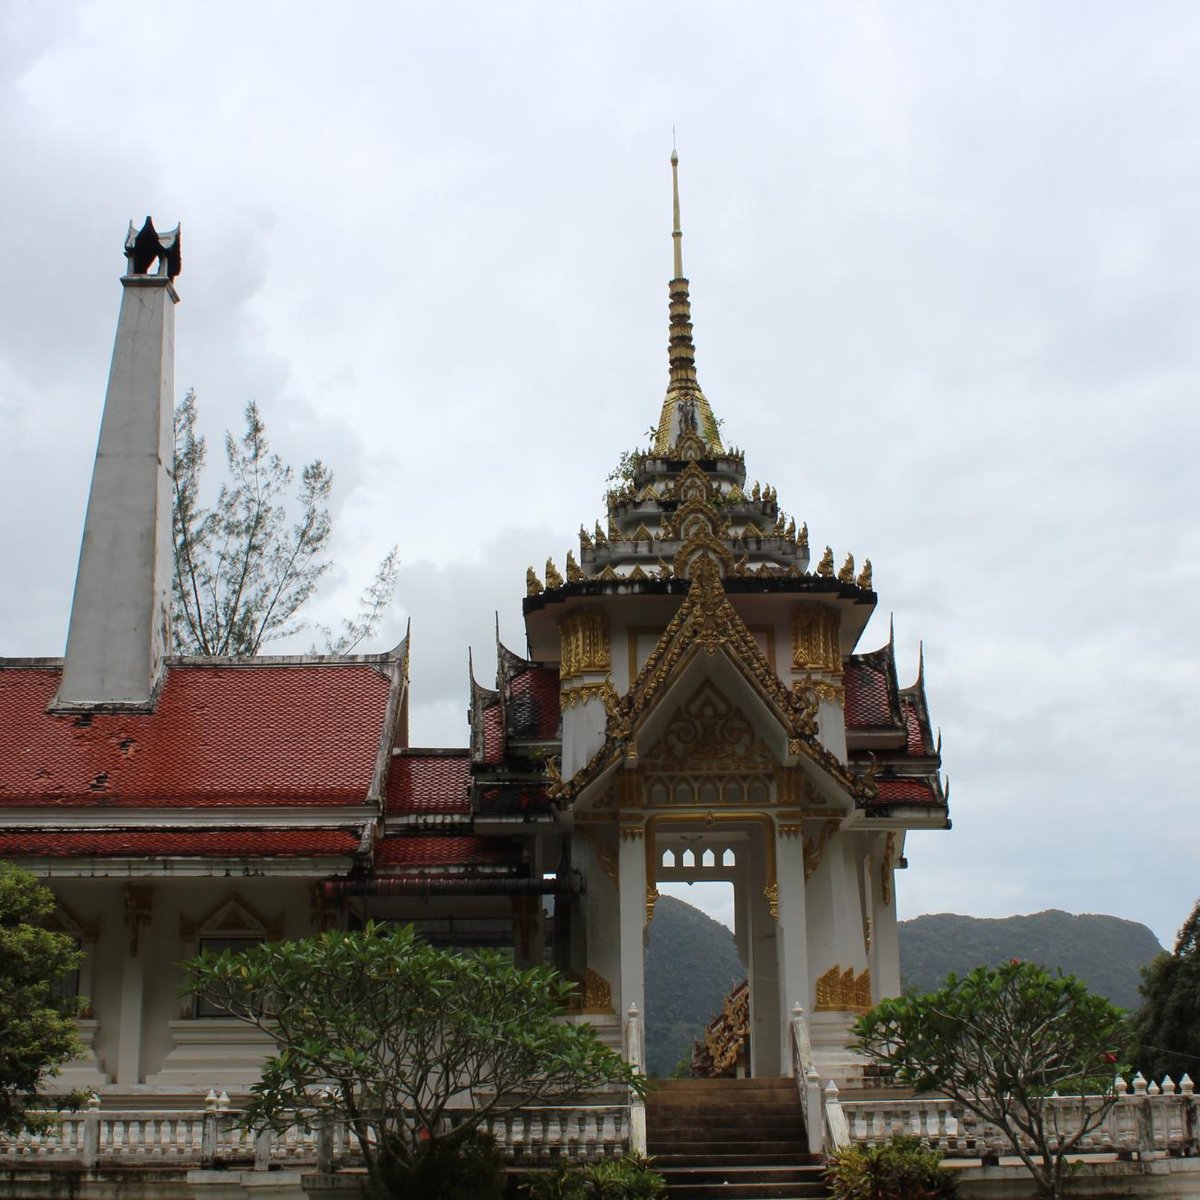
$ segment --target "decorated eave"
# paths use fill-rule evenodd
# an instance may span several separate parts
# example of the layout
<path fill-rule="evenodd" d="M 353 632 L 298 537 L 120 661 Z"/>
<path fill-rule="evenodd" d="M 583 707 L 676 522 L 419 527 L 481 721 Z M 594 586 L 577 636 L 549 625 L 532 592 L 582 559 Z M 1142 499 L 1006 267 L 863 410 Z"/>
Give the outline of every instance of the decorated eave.
<path fill-rule="evenodd" d="M 266 860 L 275 874 L 325 875 L 354 871 L 367 859 L 383 802 L 391 748 L 407 736 L 407 639 L 385 654 L 347 657 L 295 656 L 221 659 L 169 658 L 151 709 L 62 712 L 49 709 L 63 671 L 61 660 L 0 660 L 0 856 L 63 875 L 260 873 Z"/>

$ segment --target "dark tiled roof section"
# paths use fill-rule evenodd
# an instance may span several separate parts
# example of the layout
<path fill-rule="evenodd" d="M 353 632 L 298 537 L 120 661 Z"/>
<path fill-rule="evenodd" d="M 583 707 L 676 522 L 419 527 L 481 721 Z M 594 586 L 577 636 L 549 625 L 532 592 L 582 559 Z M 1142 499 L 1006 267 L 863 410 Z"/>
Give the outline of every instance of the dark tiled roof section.
<path fill-rule="evenodd" d="M 901 723 L 892 649 L 888 646 L 865 655 L 852 655 L 846 662 L 843 680 L 845 695 L 845 716 L 847 729 L 868 729 L 900 727 Z"/>
<path fill-rule="evenodd" d="M 551 812 L 553 805 L 547 794 L 545 786 L 524 783 L 477 785 L 474 798 L 474 809 L 479 815 L 530 816 Z"/>
<path fill-rule="evenodd" d="M 925 731 L 922 727 L 920 716 L 912 702 L 906 698 L 903 703 L 903 709 L 907 730 L 907 743 L 906 748 L 908 754 L 922 756 L 934 753 L 932 745 L 927 744 Z"/>
<path fill-rule="evenodd" d="M 482 719 L 483 733 L 483 763 L 493 765 L 502 762 L 504 757 L 504 737 L 502 725 L 503 720 L 501 707 L 498 702 L 491 707 L 484 710 Z"/>
<path fill-rule="evenodd" d="M 872 804 L 877 805 L 908 805 L 917 804 L 934 805 L 942 802 L 927 779 L 877 779 L 877 795 Z"/>
<path fill-rule="evenodd" d="M 515 861 L 515 849 L 507 840 L 470 836 L 387 836 L 376 845 L 374 860 L 376 867 L 419 869 L 429 867 L 465 867 L 501 865 Z"/>
<path fill-rule="evenodd" d="M 450 754 L 444 752 L 432 754 L 409 750 L 393 758 L 388 777 L 386 808 L 387 814 L 420 813 L 465 813 L 469 811 L 469 758 L 467 750 Z"/>
<path fill-rule="evenodd" d="M 262 858 L 308 856 L 349 856 L 355 854 L 361 835 L 361 831 L 289 829 L 285 830 L 155 831 L 45 832 L 0 832 L 0 858 L 41 857 L 71 858 L 78 857 L 173 857 Z"/>
<path fill-rule="evenodd" d="M 304 663 L 292 665 L 263 664 L 233 667 L 185 664 L 170 666 L 155 713 L 94 714 L 87 717 L 46 712 L 59 683 L 59 668 L 0 668 L 0 807 L 23 805 L 92 806 L 347 805 L 365 803 L 370 790 L 389 697 L 389 680 L 371 666 L 358 663 Z"/>
<path fill-rule="evenodd" d="M 559 673 L 554 667 L 531 666 L 510 678 L 506 708 L 509 735 L 519 738 L 545 741 L 556 740 L 559 736 L 561 718 Z"/>

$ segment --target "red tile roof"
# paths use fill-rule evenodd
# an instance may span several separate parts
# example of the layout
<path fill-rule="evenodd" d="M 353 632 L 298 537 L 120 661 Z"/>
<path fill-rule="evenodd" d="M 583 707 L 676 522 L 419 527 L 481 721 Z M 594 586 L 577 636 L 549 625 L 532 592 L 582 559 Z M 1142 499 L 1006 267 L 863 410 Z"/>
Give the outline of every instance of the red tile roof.
<path fill-rule="evenodd" d="M 362 835 L 356 831 L 321 829 L 292 829 L 287 830 L 150 831 L 50 832 L 0 832 L 0 858 L 45 857 L 228 857 L 247 858 L 301 856 L 353 855 Z"/>
<path fill-rule="evenodd" d="M 498 703 L 485 710 L 483 715 L 484 747 L 483 762 L 489 764 L 497 764 L 503 760 L 504 752 L 504 743 L 501 708 Z"/>
<path fill-rule="evenodd" d="M 907 730 L 907 753 L 911 755 L 925 755 L 933 752 L 933 747 L 926 744 L 926 740 L 919 713 L 910 701 L 906 700 L 902 703 Z"/>
<path fill-rule="evenodd" d="M 561 718 L 559 673 L 556 668 L 531 667 L 511 677 L 508 723 L 515 736 L 551 741 L 557 737 Z M 533 706 L 532 721 L 528 728 L 519 728 L 514 722 L 514 711 L 523 697 L 528 697 Z"/>
<path fill-rule="evenodd" d="M 407 753 L 393 758 L 390 769 L 387 790 L 386 812 L 390 814 L 427 812 L 432 813 L 467 813 L 470 809 L 468 751 L 452 755 Z"/>
<path fill-rule="evenodd" d="M 59 682 L 59 668 L 0 668 L 0 808 L 20 805 L 91 806 L 186 806 L 280 804 L 363 804 L 370 790 L 389 694 L 390 682 L 371 666 L 356 663 L 294 665 L 210 666 L 170 666 L 155 713 L 96 714 L 86 717 L 46 713 Z"/>
<path fill-rule="evenodd" d="M 873 803 L 879 805 L 902 804 L 925 804 L 932 805 L 939 802 L 931 784 L 925 779 L 879 779 L 877 783 L 877 796 Z"/>
<path fill-rule="evenodd" d="M 375 866 L 397 867 L 462 866 L 488 865 L 513 861 L 513 847 L 506 841 L 473 836 L 398 836 L 385 838 L 377 844 L 375 852 Z"/>
<path fill-rule="evenodd" d="M 843 682 L 845 694 L 845 719 L 848 728 L 874 728 L 892 726 L 895 720 L 891 705 L 887 673 L 883 666 L 857 658 L 851 658 L 846 664 Z"/>

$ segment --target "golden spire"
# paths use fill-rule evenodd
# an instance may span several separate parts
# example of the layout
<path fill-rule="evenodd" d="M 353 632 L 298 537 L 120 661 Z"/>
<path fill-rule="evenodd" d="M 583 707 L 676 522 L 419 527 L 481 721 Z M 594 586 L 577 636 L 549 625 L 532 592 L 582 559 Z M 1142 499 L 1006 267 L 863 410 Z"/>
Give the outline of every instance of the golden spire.
<path fill-rule="evenodd" d="M 673 187 L 673 243 L 674 275 L 669 285 L 670 326 L 669 331 L 669 383 L 654 441 L 654 454 L 666 455 L 684 430 L 693 428 L 709 449 L 718 454 L 723 453 L 718 427 L 708 402 L 699 387 L 695 368 L 688 280 L 683 276 L 682 241 L 678 179 L 678 154 L 673 148 L 671 156 Z"/>

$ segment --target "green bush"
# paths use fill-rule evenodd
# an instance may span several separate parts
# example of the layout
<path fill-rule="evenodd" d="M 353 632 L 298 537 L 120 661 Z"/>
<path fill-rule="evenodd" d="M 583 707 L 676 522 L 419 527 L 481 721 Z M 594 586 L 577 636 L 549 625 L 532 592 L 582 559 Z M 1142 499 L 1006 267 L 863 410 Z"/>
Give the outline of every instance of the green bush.
<path fill-rule="evenodd" d="M 501 1200 L 504 1194 L 504 1159 L 491 1136 L 477 1131 L 472 1131 L 461 1139 L 440 1139 L 431 1143 L 425 1156 L 409 1166 L 394 1168 L 385 1184 L 387 1196 L 410 1197 L 414 1200 Z"/>
<path fill-rule="evenodd" d="M 825 1173 L 835 1200 L 949 1200 L 957 1195 L 956 1183 L 952 1175 L 942 1166 L 940 1154 L 923 1146 L 918 1138 L 895 1135 L 889 1142 L 869 1147 L 851 1146 L 834 1155 Z"/>
<path fill-rule="evenodd" d="M 665 1195 L 666 1187 L 664 1178 L 653 1170 L 649 1159 L 637 1154 L 632 1154 L 619 1159 L 609 1159 L 583 1166 L 561 1166 L 552 1170 L 532 1172 L 526 1176 L 523 1186 L 525 1194 L 532 1200 L 654 1200 Z"/>

